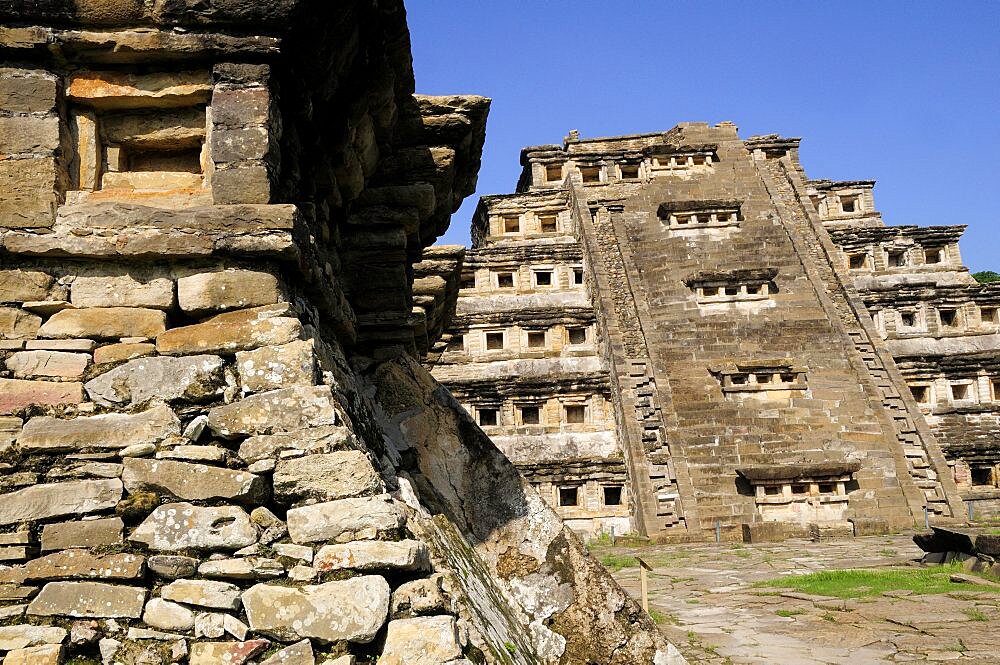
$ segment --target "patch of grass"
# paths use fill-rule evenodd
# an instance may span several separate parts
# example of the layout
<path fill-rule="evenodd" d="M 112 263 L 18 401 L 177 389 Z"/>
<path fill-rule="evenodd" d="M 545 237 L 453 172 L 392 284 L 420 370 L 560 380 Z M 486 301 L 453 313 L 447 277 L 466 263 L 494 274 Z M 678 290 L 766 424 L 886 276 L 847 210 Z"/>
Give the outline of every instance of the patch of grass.
<path fill-rule="evenodd" d="M 824 571 L 803 575 L 790 575 L 755 583 L 755 587 L 778 587 L 793 588 L 800 592 L 840 598 L 857 598 L 879 595 L 887 591 L 909 590 L 917 594 L 937 594 L 970 589 L 968 584 L 951 582 L 949 576 L 959 568 L 953 566 L 937 566 L 925 568 L 898 568 L 874 570 L 855 570 L 851 569 Z"/>
<path fill-rule="evenodd" d="M 517 648 L 515 644 L 509 641 L 504 642 L 504 647 L 507 651 L 509 653 L 513 655 L 517 652 Z"/>
<path fill-rule="evenodd" d="M 733 552 L 733 554 L 739 557 L 743 558 L 747 558 L 751 557 L 751 551 L 744 549 L 740 549 Z"/>
<path fill-rule="evenodd" d="M 779 609 L 775 611 L 776 615 L 780 617 L 787 618 L 797 616 L 805 613 L 805 610 L 799 609 Z"/>
<path fill-rule="evenodd" d="M 600 562 L 611 572 L 616 572 L 624 568 L 639 566 L 638 561 L 634 556 L 624 555 L 609 554 L 600 558 Z"/>
<path fill-rule="evenodd" d="M 820 618 L 826 621 L 831 622 L 836 622 L 836 617 L 833 613 L 828 611 L 820 615 Z"/>
<path fill-rule="evenodd" d="M 970 621 L 975 621 L 984 622 L 989 620 L 987 615 L 979 609 L 975 608 L 967 608 L 962 611 L 968 616 Z"/>
<path fill-rule="evenodd" d="M 674 614 L 662 612 L 656 609 L 651 609 L 649 613 L 651 617 L 657 625 L 669 624 L 678 625 L 679 620 Z"/>
<path fill-rule="evenodd" d="M 887 548 L 886 549 L 882 549 L 878 551 L 878 555 L 885 557 L 896 557 L 898 553 L 895 549 Z"/>
<path fill-rule="evenodd" d="M 949 645 L 944 646 L 943 649 L 949 651 L 955 651 L 960 653 L 964 653 L 968 648 L 964 643 L 964 642 L 960 637 L 957 642 L 957 643 Z"/>

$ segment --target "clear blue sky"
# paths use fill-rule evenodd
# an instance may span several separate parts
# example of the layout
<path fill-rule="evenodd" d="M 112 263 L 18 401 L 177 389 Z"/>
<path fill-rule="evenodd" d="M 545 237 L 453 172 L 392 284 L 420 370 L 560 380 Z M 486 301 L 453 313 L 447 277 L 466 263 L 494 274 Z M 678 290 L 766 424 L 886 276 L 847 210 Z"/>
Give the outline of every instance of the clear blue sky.
<path fill-rule="evenodd" d="M 407 4 L 418 91 L 426 94 L 475 93 L 493 97 L 478 191 L 453 218 L 450 231 L 439 241 L 467 244 L 469 221 L 479 195 L 512 192 L 519 172 L 518 153 L 525 144 L 558 143 L 574 127 L 585 137 L 666 130 L 683 121 L 735 121 L 742 136 L 770 133 L 802 137 L 801 158 L 810 178 L 876 179 L 875 202 L 888 224 L 970 224 L 962 241 L 963 259 L 973 270 L 1000 269 L 1000 14 L 1000 1 L 879 2 L 732 2 L 580 0 L 409 0 Z"/>

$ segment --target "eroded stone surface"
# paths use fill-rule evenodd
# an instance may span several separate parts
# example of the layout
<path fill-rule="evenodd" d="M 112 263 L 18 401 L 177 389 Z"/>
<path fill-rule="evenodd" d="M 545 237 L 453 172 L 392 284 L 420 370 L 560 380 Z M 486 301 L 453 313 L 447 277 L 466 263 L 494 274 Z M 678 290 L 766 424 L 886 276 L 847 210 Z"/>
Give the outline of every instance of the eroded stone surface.
<path fill-rule="evenodd" d="M 160 405 L 138 414 L 123 414 L 113 413 L 67 419 L 42 416 L 33 418 L 27 422 L 17 440 L 20 448 L 25 451 L 55 453 L 89 448 L 106 449 L 120 449 L 141 444 L 156 444 L 168 437 L 180 435 L 180 421 L 168 407 Z"/>
<path fill-rule="evenodd" d="M 123 486 L 120 480 L 116 479 L 106 480 L 86 480 L 36 485 L 0 496 L 0 525 L 13 524 L 35 520 L 72 515 L 79 515 L 114 508 L 122 498 Z"/>
<path fill-rule="evenodd" d="M 184 631 L 189 630 L 194 627 L 195 616 L 193 611 L 179 604 L 160 598 L 153 598 L 146 604 L 142 618 L 143 622 L 157 629 L 169 631 Z"/>
<path fill-rule="evenodd" d="M 0 651 L 7 651 L 45 644 L 61 644 L 66 638 L 68 633 L 65 628 L 54 626 L 42 626 L 27 624 L 0 626 Z"/>
<path fill-rule="evenodd" d="M 304 453 L 328 453 L 359 445 L 349 428 L 343 426 L 327 425 L 298 430 L 292 432 L 267 435 L 258 435 L 249 437 L 240 444 L 239 455 L 244 461 L 251 463 L 271 458 L 277 458 L 284 451 L 300 451 Z"/>
<path fill-rule="evenodd" d="M 313 340 L 299 340 L 280 346 L 270 346 L 250 351 L 237 352 L 236 357 L 236 367 L 243 393 L 252 393 L 278 389 L 296 385 L 313 385 L 315 379 L 316 363 Z"/>
<path fill-rule="evenodd" d="M 362 541 L 322 546 L 316 554 L 313 564 L 315 568 L 321 572 L 346 569 L 361 570 L 386 570 L 390 569 L 411 571 L 428 569 L 430 565 L 429 554 L 426 546 L 421 542 L 412 540 L 400 541 Z"/>
<path fill-rule="evenodd" d="M 178 303 L 182 310 L 194 314 L 201 314 L 239 308 L 248 308 L 276 303 L 279 297 L 277 278 L 268 273 L 245 270 L 229 270 L 211 273 L 200 273 L 178 279 Z"/>
<path fill-rule="evenodd" d="M 240 502 L 258 502 L 266 499 L 267 487 L 264 479 L 247 471 L 237 471 L 207 465 L 167 460 L 129 459 L 125 461 L 122 481 L 129 492 L 148 491 L 185 500 L 200 500 L 225 499 Z"/>
<path fill-rule="evenodd" d="M 384 491 L 384 483 L 367 456 L 359 451 L 352 450 L 321 454 L 314 454 L 278 462 L 273 475 L 274 498 L 280 502 L 291 503 L 304 500 L 325 501 L 376 494 Z"/>
<path fill-rule="evenodd" d="M 222 358 L 210 354 L 182 357 L 156 357 L 133 359 L 87 382 L 84 386 L 92 400 L 105 406 L 126 405 L 145 405 L 152 401 L 175 402 L 175 401 L 198 402 L 220 395 L 225 385 Z"/>
<path fill-rule="evenodd" d="M 91 359 L 87 354 L 45 350 L 33 350 L 14 353 L 6 360 L 6 366 L 13 374 L 15 378 L 51 377 L 56 378 L 72 379 L 81 378 Z"/>
<path fill-rule="evenodd" d="M 219 436 L 269 434 L 294 431 L 308 427 L 339 424 L 338 408 L 328 386 L 297 386 L 249 396 L 232 404 L 212 408 L 208 414 L 208 425 Z"/>
<path fill-rule="evenodd" d="M 306 639 L 285 648 L 275 653 L 268 658 L 261 662 L 261 665 L 314 665 L 315 660 L 311 642 Z"/>
<path fill-rule="evenodd" d="M 384 578 L 377 576 L 363 576 L 347 580 L 307 586 L 297 589 L 259 583 L 243 593 L 243 602 L 252 630 L 284 640 L 291 640 L 308 637 L 330 642 L 345 640 L 356 642 L 369 642 L 384 624 L 388 611 L 389 587 Z"/>
<path fill-rule="evenodd" d="M 91 276 L 83 275 L 76 278 L 71 285 L 70 300 L 74 306 L 82 308 L 105 307 L 133 307 L 163 309 L 171 308 L 174 302 L 173 281 L 168 278 L 156 278 L 144 280 L 131 275 Z"/>
<path fill-rule="evenodd" d="M 239 608 L 241 592 L 240 588 L 230 583 L 211 580 L 198 580 L 178 579 L 163 587 L 160 594 L 163 599 L 191 605 L 228 610 L 235 610 Z"/>
<path fill-rule="evenodd" d="M 265 650 L 269 644 L 268 640 L 256 639 L 243 642 L 199 642 L 192 645 L 190 650 L 189 665 L 218 665 L 223 663 L 227 665 L 241 665 L 257 654 Z"/>
<path fill-rule="evenodd" d="M 85 550 L 68 550 L 31 560 L 24 567 L 24 579 L 31 582 L 61 579 L 132 580 L 141 578 L 145 570 L 145 556 L 126 553 L 102 555 L 93 554 Z"/>
<path fill-rule="evenodd" d="M 160 551 L 176 551 L 190 548 L 203 549 L 235 550 L 253 544 L 257 541 L 257 531 L 251 524 L 246 511 L 234 506 L 202 507 L 186 503 L 172 503 L 158 506 L 133 533 L 129 539 L 146 545 L 152 549 Z"/>
<path fill-rule="evenodd" d="M 158 310 L 127 307 L 109 307 L 105 308 L 65 309 L 54 314 L 38 330 L 39 337 L 54 338 L 76 338 L 111 339 L 127 337 L 154 337 L 166 329 L 166 314 Z"/>
<path fill-rule="evenodd" d="M 0 416 L 19 412 L 31 406 L 65 406 L 78 404 L 83 401 L 83 385 L 78 382 L 57 382 L 34 380 L 4 379 L 0 377 Z"/>
<path fill-rule="evenodd" d="M 349 498 L 290 509 L 287 514 L 287 526 L 292 540 L 297 543 L 309 543 L 327 540 L 341 542 L 365 539 L 374 539 L 384 535 L 391 535 L 405 524 L 405 516 L 388 495 L 379 495 L 374 497 Z"/>
<path fill-rule="evenodd" d="M 44 525 L 41 534 L 41 551 L 49 551 L 73 548 L 87 548 L 107 546 L 122 542 L 122 537 L 124 525 L 121 519 L 117 517 L 78 521 Z"/>
<path fill-rule="evenodd" d="M 29 604 L 27 612 L 30 615 L 47 616 L 60 616 L 110 618 L 137 618 L 141 616 L 147 593 L 145 588 L 90 582 L 50 582 L 44 586 L 37 596 Z"/>
<path fill-rule="evenodd" d="M 455 616 L 428 616 L 414 618 L 393 620 L 388 623 L 385 646 L 378 661 L 378 665 L 436 665 L 462 657 Z"/>
<path fill-rule="evenodd" d="M 159 354 L 169 355 L 212 354 L 229 354 L 265 346 L 286 344 L 299 338 L 302 333 L 301 323 L 296 318 L 276 317 L 260 320 L 255 320 L 245 323 L 204 323 L 172 329 L 156 336 L 156 347 Z"/>

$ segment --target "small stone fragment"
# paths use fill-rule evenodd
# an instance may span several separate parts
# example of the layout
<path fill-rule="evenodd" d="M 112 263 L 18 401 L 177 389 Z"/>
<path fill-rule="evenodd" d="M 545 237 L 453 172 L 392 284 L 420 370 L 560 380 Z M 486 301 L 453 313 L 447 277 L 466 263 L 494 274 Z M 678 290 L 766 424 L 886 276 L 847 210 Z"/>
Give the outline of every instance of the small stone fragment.
<path fill-rule="evenodd" d="M 249 627 L 237 618 L 229 614 L 222 614 L 223 625 L 224 631 L 239 640 L 245 640 L 247 635 L 249 632 Z"/>
<path fill-rule="evenodd" d="M 74 621 L 71 626 L 70 633 L 70 644 L 77 646 L 81 646 L 92 643 L 97 640 L 99 633 L 97 629 L 99 624 L 95 621 Z"/>
<path fill-rule="evenodd" d="M 240 642 L 201 642 L 193 644 L 190 648 L 189 665 L 241 665 L 254 656 L 263 651 L 269 646 L 270 642 L 264 638 Z"/>
<path fill-rule="evenodd" d="M 435 574 L 428 578 L 415 580 L 403 583 L 393 591 L 390 614 L 392 618 L 403 618 L 420 615 L 441 614 L 448 611 L 450 604 L 447 596 L 442 587 L 443 575 Z"/>
<path fill-rule="evenodd" d="M 236 579 L 244 580 L 259 579 L 268 579 L 278 577 L 284 574 L 284 567 L 277 560 L 261 557 L 245 557 L 232 559 L 212 560 L 204 562 L 198 567 L 198 573 L 203 576 L 209 578 Z"/>
<path fill-rule="evenodd" d="M 310 640 L 306 639 L 280 650 L 260 663 L 260 665 L 315 665 L 314 655 Z"/>
<path fill-rule="evenodd" d="M 239 608 L 241 591 L 239 587 L 229 583 L 211 580 L 201 580 L 179 579 L 168 584 L 161 589 L 161 598 L 186 604 L 218 609 L 235 610 Z"/>
<path fill-rule="evenodd" d="M 222 637 L 225 634 L 223 613 L 198 613 L 195 618 L 194 629 L 196 638 L 205 638 L 214 639 Z"/>
<path fill-rule="evenodd" d="M 160 576 L 165 578 L 174 579 L 191 576 L 195 573 L 198 567 L 199 560 L 192 557 L 177 555 L 152 555 L 147 561 L 147 566 L 151 571 Z"/>
<path fill-rule="evenodd" d="M 122 362 L 128 360 L 149 356 L 155 353 L 155 345 L 151 343 L 127 343 L 123 342 L 102 346 L 94 350 L 94 363 L 99 365 Z"/>
<path fill-rule="evenodd" d="M 153 598 L 146 604 L 142 619 L 144 623 L 157 629 L 169 631 L 186 631 L 194 627 L 195 621 L 195 614 L 189 609 L 176 603 L 160 598 Z"/>

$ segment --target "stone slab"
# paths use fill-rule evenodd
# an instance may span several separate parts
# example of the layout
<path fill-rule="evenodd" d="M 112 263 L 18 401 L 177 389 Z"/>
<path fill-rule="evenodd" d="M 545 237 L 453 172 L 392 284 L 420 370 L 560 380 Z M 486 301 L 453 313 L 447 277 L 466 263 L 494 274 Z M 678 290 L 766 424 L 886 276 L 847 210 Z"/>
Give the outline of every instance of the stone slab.
<path fill-rule="evenodd" d="M 34 417 L 26 423 L 17 440 L 19 448 L 27 452 L 42 452 L 53 453 L 71 451 L 87 448 L 110 449 L 122 449 L 139 444 L 156 444 L 168 437 L 180 435 L 180 421 L 169 407 L 160 405 L 136 414 L 111 413 L 94 416 L 83 416 L 73 419 L 62 419 L 46 416 Z"/>
<path fill-rule="evenodd" d="M 137 618 L 141 616 L 147 593 L 145 588 L 90 582 L 50 582 L 44 586 L 39 594 L 29 603 L 27 614 L 38 616 L 65 616 L 95 618 Z"/>
<path fill-rule="evenodd" d="M 106 480 L 85 480 L 36 485 L 0 496 L 0 525 L 15 524 L 21 522 L 73 515 L 79 515 L 114 508 L 122 498 L 123 486 L 119 479 L 108 479 Z"/>

